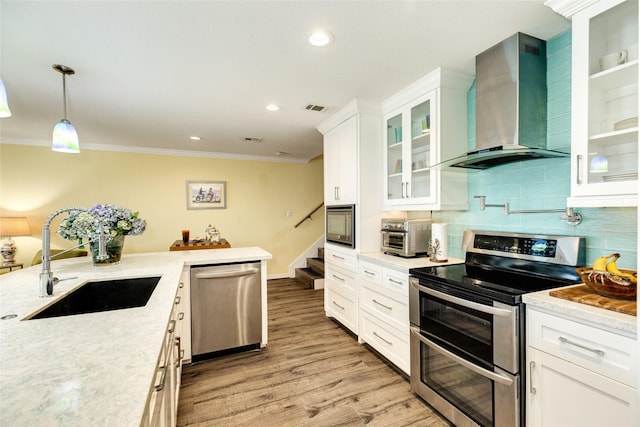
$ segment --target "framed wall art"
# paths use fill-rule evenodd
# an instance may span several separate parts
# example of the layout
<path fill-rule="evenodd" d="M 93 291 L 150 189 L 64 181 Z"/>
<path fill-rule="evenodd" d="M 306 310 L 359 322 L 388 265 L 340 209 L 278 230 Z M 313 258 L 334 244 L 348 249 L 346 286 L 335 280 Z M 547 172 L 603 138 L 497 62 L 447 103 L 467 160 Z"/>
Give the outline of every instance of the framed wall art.
<path fill-rule="evenodd" d="M 188 180 L 186 183 L 186 187 L 187 209 L 226 209 L 226 181 L 204 181 Z"/>

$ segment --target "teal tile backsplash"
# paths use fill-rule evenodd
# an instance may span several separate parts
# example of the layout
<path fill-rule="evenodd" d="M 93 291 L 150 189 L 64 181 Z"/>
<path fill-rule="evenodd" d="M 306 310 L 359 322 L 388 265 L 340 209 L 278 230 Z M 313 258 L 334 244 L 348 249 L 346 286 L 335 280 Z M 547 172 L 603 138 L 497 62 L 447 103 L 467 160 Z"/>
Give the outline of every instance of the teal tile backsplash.
<path fill-rule="evenodd" d="M 619 267 L 636 269 L 638 220 L 636 208 L 580 208 L 575 210 L 583 215 L 583 223 L 574 227 L 560 221 L 561 213 L 527 214 L 514 214 L 506 216 L 501 208 L 488 207 L 482 212 L 474 195 L 485 195 L 487 204 L 509 204 L 511 210 L 553 209 L 564 209 L 570 192 L 570 158 L 527 161 L 509 164 L 469 174 L 469 210 L 464 212 L 444 211 L 434 211 L 432 215 L 435 221 L 448 223 L 449 241 L 449 256 L 464 257 L 461 247 L 462 232 L 466 229 L 471 229 L 581 236 L 586 238 L 586 259 L 589 264 L 596 258 L 615 251 L 621 253 Z M 547 41 L 548 69 L 548 126 L 547 135 L 549 148 L 569 150 L 571 134 L 571 31 L 567 31 Z M 475 84 L 468 93 L 468 145 L 471 149 L 475 144 Z M 409 212 L 410 217 L 429 216 L 429 212 Z"/>

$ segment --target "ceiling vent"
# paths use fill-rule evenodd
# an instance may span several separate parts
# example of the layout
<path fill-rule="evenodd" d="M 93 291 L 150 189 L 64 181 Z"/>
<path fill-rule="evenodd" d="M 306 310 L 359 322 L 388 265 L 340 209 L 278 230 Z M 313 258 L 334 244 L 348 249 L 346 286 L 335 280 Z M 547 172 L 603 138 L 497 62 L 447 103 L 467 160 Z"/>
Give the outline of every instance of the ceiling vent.
<path fill-rule="evenodd" d="M 305 108 L 306 110 L 320 112 L 326 112 L 328 108 L 324 106 L 312 104 L 308 104 Z"/>
<path fill-rule="evenodd" d="M 263 139 L 259 137 L 245 137 L 244 136 L 243 141 L 247 142 L 251 142 L 255 143 L 262 142 Z"/>

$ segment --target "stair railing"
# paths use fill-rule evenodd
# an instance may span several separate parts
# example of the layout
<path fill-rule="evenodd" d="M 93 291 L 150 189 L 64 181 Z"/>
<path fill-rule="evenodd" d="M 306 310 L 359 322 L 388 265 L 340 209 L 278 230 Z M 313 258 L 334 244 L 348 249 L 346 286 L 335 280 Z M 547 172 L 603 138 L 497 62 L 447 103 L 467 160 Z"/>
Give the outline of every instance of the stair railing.
<path fill-rule="evenodd" d="M 317 211 L 324 206 L 324 203 L 322 203 L 319 205 L 314 209 L 306 216 L 293 227 L 296 228 L 302 224 L 302 223 L 308 219 L 312 220 L 312 215 Z"/>

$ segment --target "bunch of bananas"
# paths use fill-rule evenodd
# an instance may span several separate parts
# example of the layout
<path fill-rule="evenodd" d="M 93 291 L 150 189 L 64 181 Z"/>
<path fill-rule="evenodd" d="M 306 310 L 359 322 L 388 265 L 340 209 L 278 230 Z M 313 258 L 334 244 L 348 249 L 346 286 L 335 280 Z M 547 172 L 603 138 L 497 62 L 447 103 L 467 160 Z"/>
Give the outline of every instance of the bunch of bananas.
<path fill-rule="evenodd" d="M 617 260 L 621 257 L 619 253 L 615 253 L 597 258 L 592 265 L 592 273 L 600 274 L 607 271 L 609 278 L 619 283 L 624 283 L 633 285 L 637 285 L 637 278 L 636 274 L 620 271 L 616 264 Z"/>

